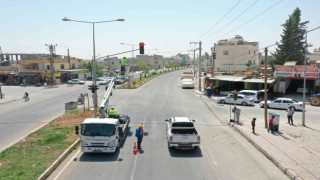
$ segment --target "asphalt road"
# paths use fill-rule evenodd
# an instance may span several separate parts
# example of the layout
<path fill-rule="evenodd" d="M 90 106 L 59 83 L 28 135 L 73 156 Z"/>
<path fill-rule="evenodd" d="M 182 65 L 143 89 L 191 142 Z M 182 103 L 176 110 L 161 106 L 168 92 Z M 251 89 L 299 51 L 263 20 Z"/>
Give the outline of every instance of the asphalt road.
<path fill-rule="evenodd" d="M 72 101 L 76 101 L 81 92 L 89 92 L 86 85 L 74 85 L 72 86 L 66 85 L 58 88 L 40 87 L 31 87 L 9 86 L 3 86 L 2 91 L 6 94 L 6 98 L 13 99 L 17 100 L 1 104 L 0 105 L 0 150 L 11 145 L 26 135 L 38 128 L 46 124 L 54 119 L 64 113 L 65 103 Z M 30 101 L 25 103 L 22 99 L 24 92 L 29 92 Z"/>
<path fill-rule="evenodd" d="M 161 76 L 154 79 L 138 89 L 132 90 L 121 89 L 114 91 L 110 104 L 116 108 L 118 112 L 131 115 L 131 129 L 122 148 L 119 153 L 113 154 L 84 154 L 76 150 L 48 179 L 114 179 L 118 180 L 139 179 L 183 180 L 190 179 L 260 179 L 288 179 L 285 175 L 239 134 L 235 132 L 217 119 L 229 112 L 225 110 L 210 109 L 207 104 L 208 99 L 202 98 L 195 94 L 192 89 L 180 89 L 180 76 L 183 71 L 178 71 Z M 172 116 L 188 116 L 196 120 L 196 126 L 201 136 L 201 149 L 189 151 L 168 150 L 165 129 L 165 119 Z M 132 154 L 133 143 L 135 140 L 134 133 L 135 129 L 140 122 L 144 123 L 144 127 L 146 134 L 142 143 L 143 148 L 137 156 Z"/>

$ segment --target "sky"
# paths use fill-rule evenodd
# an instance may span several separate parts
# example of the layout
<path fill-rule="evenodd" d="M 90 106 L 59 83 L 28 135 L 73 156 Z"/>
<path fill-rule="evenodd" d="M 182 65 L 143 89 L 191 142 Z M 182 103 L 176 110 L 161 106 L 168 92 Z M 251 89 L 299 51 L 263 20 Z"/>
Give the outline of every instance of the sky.
<path fill-rule="evenodd" d="M 95 36 L 96 56 L 100 57 L 132 50 L 132 45 L 121 45 L 121 43 L 134 44 L 137 50 L 139 42 L 145 42 L 145 54 L 151 55 L 156 54 L 167 57 L 181 53 L 192 53 L 187 51 L 193 49 L 197 46 L 189 43 L 202 41 L 202 55 L 206 52 L 210 53 L 210 48 L 221 39 L 229 39 L 237 35 L 242 36 L 245 41 L 259 42 L 260 49 L 280 41 L 283 30 L 282 25 L 298 6 L 302 12 L 301 21 L 308 21 L 308 31 L 320 26 L 319 12 L 320 0 L 310 0 L 306 1 L 298 0 L 200 0 L 196 1 L 186 0 L 163 0 L 159 1 L 143 0 L 55 0 L 19 0 L 0 0 L 1 7 L 0 24 L 0 46 L 3 53 L 49 53 L 46 44 L 57 44 L 56 53 L 60 55 L 67 55 L 67 48 L 70 52 L 70 56 L 85 59 L 93 59 L 93 26 L 89 23 L 69 22 L 61 21 L 65 17 L 73 20 L 88 21 L 106 21 L 123 18 L 125 22 L 111 22 L 95 24 Z M 308 33 L 308 42 L 313 45 L 309 51 L 320 47 L 320 28 Z M 119 55 L 119 57 L 131 57 L 131 53 Z M 268 48 L 271 52 L 275 50 L 276 46 Z M 135 56 L 140 52 L 136 51 Z"/>

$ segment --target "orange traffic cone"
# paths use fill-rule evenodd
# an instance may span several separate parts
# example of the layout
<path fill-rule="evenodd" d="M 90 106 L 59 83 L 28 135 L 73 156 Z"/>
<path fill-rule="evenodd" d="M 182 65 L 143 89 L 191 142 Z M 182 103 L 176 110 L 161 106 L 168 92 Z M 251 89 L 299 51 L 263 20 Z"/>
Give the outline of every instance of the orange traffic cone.
<path fill-rule="evenodd" d="M 134 142 L 133 153 L 135 156 L 138 152 L 137 146 L 136 142 Z"/>

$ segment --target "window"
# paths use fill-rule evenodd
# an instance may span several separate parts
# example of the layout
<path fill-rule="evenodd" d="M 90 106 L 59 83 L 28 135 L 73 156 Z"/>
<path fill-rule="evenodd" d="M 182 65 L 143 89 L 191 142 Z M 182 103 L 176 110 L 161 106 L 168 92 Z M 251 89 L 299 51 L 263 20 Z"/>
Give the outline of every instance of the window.
<path fill-rule="evenodd" d="M 47 64 L 47 70 L 50 70 L 51 69 L 49 64 L 48 66 Z"/>
<path fill-rule="evenodd" d="M 72 69 L 76 69 L 76 67 L 74 63 L 72 65 Z"/>
<path fill-rule="evenodd" d="M 229 55 L 229 50 L 223 50 L 223 55 Z"/>
<path fill-rule="evenodd" d="M 272 101 L 275 103 L 281 103 L 281 100 L 274 100 L 276 101 Z"/>
<path fill-rule="evenodd" d="M 64 69 L 64 64 L 60 64 L 60 68 L 63 69 Z"/>

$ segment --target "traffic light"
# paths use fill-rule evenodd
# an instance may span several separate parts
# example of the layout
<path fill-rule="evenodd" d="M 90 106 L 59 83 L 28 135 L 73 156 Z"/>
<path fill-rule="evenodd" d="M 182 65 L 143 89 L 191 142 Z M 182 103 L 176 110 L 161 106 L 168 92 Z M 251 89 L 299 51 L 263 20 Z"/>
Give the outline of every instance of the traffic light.
<path fill-rule="evenodd" d="M 234 98 L 235 102 L 237 99 L 238 93 L 235 89 L 233 93 Z"/>
<path fill-rule="evenodd" d="M 139 45 L 140 54 L 144 54 L 144 43 L 142 42 L 140 42 Z"/>
<path fill-rule="evenodd" d="M 95 85 L 94 85 L 87 86 L 90 88 L 88 89 L 92 91 L 92 93 L 95 93 L 97 89 L 100 89 Z"/>
<path fill-rule="evenodd" d="M 215 58 L 216 60 L 216 53 L 214 53 L 212 55 L 214 60 Z"/>

